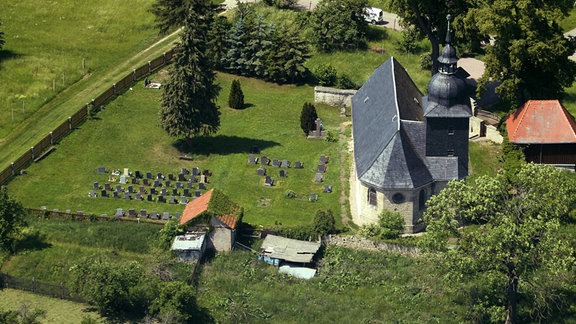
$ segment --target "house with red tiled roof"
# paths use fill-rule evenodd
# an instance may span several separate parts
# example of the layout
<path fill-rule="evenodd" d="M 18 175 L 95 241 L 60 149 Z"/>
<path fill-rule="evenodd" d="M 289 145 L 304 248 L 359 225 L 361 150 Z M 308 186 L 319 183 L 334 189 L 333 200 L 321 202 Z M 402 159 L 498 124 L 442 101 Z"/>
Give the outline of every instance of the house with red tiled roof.
<path fill-rule="evenodd" d="M 218 190 L 212 189 L 187 204 L 180 219 L 179 224 L 184 226 L 190 231 L 207 230 L 208 234 L 207 249 L 211 249 L 218 252 L 223 251 L 230 251 L 234 245 L 236 233 L 236 228 L 240 221 L 241 213 L 241 208 L 230 200 L 225 194 Z"/>
<path fill-rule="evenodd" d="M 522 146 L 527 162 L 557 165 L 559 166 L 576 167 L 576 122 L 574 118 L 562 105 L 558 100 L 530 100 L 507 117 L 506 121 L 506 125 L 510 142 Z"/>

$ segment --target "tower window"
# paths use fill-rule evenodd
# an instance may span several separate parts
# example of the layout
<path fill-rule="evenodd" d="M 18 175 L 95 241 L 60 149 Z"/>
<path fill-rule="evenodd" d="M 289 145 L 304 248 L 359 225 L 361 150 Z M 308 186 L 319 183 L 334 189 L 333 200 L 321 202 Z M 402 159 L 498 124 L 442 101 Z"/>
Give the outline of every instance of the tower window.
<path fill-rule="evenodd" d="M 368 189 L 368 202 L 370 205 L 377 206 L 377 197 L 376 190 L 372 187 Z"/>

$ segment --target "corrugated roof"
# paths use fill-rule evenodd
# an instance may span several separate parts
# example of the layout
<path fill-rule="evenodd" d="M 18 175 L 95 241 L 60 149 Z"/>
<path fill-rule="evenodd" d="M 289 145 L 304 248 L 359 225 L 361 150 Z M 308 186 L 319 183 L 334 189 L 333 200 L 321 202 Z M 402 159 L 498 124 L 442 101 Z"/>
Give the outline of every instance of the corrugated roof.
<path fill-rule="evenodd" d="M 507 117 L 506 122 L 507 129 L 510 142 L 520 144 L 534 144 L 539 143 L 543 144 L 566 143 L 576 143 L 576 122 L 573 116 L 562 106 L 558 100 L 530 100 L 521 107 Z"/>
<path fill-rule="evenodd" d="M 201 251 L 202 247 L 205 237 L 205 233 L 192 233 L 194 234 L 189 234 L 176 236 L 174 240 L 172 245 L 171 250 L 177 251 L 186 250 L 196 250 Z"/>
<path fill-rule="evenodd" d="M 204 212 L 207 211 L 208 207 L 213 191 L 213 189 L 211 189 L 199 197 L 193 200 L 187 204 L 180 219 L 179 225 L 182 225 L 193 219 Z"/>
<path fill-rule="evenodd" d="M 306 263 L 310 263 L 320 247 L 320 242 L 312 242 L 296 240 L 269 234 L 264 240 L 261 247 L 261 253 L 272 258 L 280 259 L 291 262 Z"/>

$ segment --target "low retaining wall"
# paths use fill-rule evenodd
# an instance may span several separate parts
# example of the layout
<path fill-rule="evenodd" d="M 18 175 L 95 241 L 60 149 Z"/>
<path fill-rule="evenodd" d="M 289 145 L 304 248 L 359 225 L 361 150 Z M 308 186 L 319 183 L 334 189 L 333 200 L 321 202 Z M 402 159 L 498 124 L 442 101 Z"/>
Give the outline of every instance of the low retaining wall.
<path fill-rule="evenodd" d="M 375 251 L 381 251 L 400 254 L 404 255 L 413 256 L 419 255 L 419 249 L 415 247 L 373 241 L 366 238 L 353 236 L 345 236 L 329 235 L 326 240 L 326 244 L 348 248 L 353 249 Z"/>
<path fill-rule="evenodd" d="M 322 103 L 338 107 L 342 107 L 343 105 L 347 107 L 351 107 L 351 99 L 353 95 L 358 91 L 356 90 L 348 90 L 326 87 L 318 86 L 314 88 L 314 103 Z"/>

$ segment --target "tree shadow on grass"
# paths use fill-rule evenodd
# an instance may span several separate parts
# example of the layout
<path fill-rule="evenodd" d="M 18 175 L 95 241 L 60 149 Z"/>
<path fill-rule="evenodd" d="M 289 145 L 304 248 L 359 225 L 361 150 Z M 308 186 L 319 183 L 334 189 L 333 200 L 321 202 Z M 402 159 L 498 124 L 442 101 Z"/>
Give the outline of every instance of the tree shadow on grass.
<path fill-rule="evenodd" d="M 3 62 L 10 59 L 15 59 L 23 56 L 23 54 L 17 53 L 13 51 L 9 50 L 0 50 L 0 68 Z"/>
<path fill-rule="evenodd" d="M 18 241 L 16 247 L 18 251 L 27 250 L 25 251 L 42 250 L 48 248 L 53 245 L 47 242 L 46 242 L 45 238 L 43 234 L 37 231 L 35 231 L 26 234 L 22 239 Z"/>
<path fill-rule="evenodd" d="M 272 141 L 234 136 L 219 135 L 215 136 L 205 136 L 194 138 L 190 144 L 186 140 L 182 139 L 177 140 L 173 145 L 176 148 L 182 153 L 189 154 L 193 154 L 209 156 L 211 154 L 219 154 L 224 155 L 238 153 L 250 153 L 254 151 L 254 148 L 261 150 L 282 144 Z"/>

